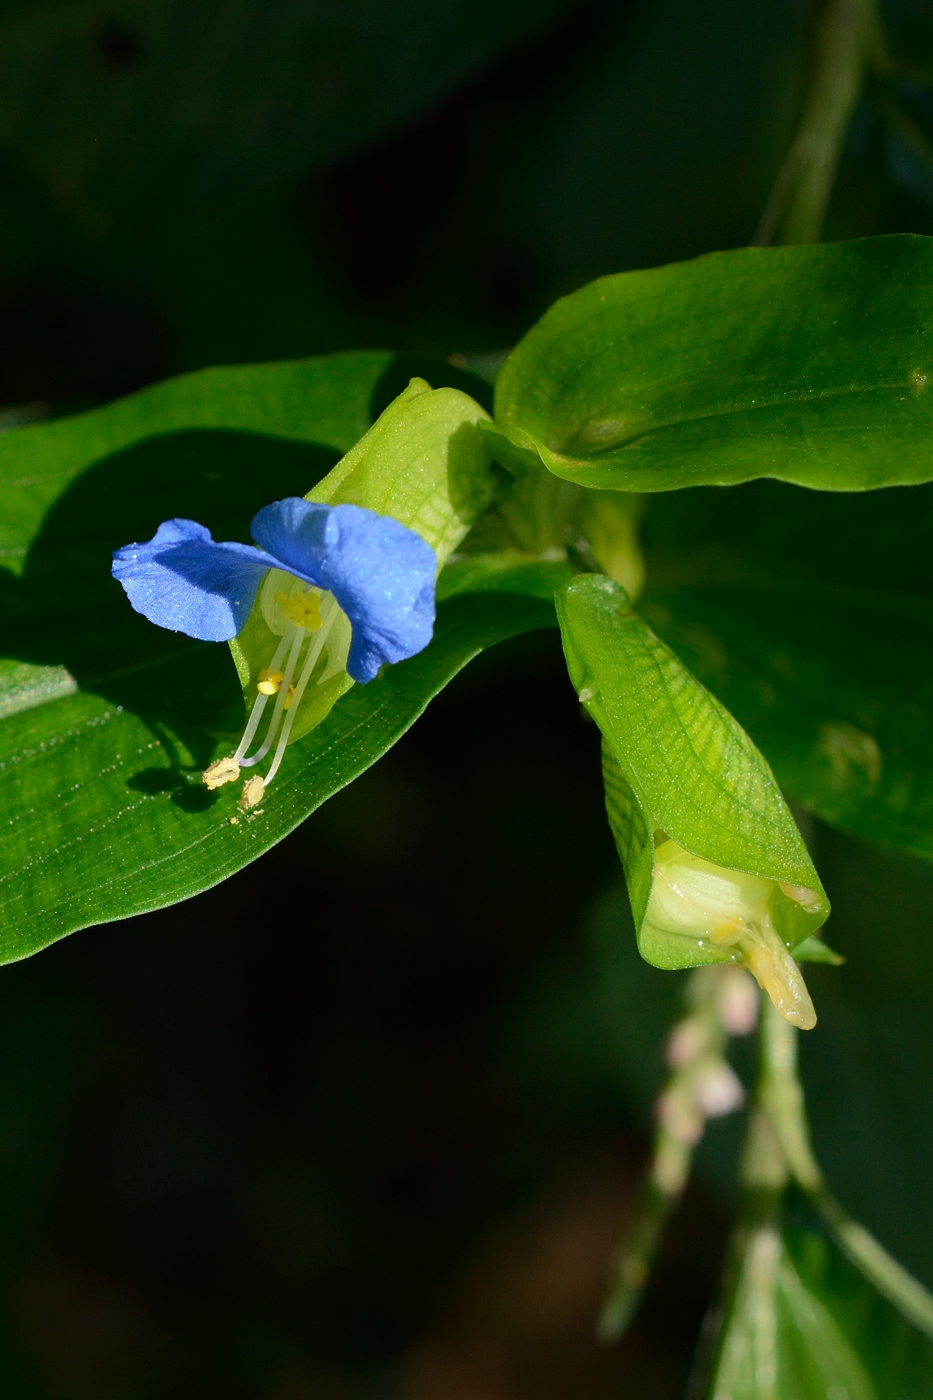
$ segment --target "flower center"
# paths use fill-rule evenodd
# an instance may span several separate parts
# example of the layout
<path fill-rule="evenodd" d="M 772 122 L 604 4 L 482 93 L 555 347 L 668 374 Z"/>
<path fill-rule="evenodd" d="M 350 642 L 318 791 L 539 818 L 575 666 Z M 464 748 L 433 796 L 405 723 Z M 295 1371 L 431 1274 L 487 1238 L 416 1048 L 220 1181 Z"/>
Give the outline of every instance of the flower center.
<path fill-rule="evenodd" d="M 310 589 L 305 592 L 289 598 L 283 591 L 277 591 L 274 595 L 274 599 L 280 606 L 291 624 L 297 627 L 302 627 L 310 631 L 316 630 L 322 626 L 322 615 L 319 595 Z"/>
<path fill-rule="evenodd" d="M 267 620 L 281 637 L 268 666 L 259 671 L 256 695 L 242 739 L 232 757 L 215 761 L 203 774 L 205 784 L 211 789 L 238 778 L 241 768 L 255 767 L 275 748 L 266 777 L 255 774 L 246 782 L 239 802 L 243 811 L 258 806 L 280 765 L 303 697 L 330 637 L 328 664 L 322 664 L 316 683 L 320 684 L 342 669 L 349 640 L 349 625 L 333 594 L 301 585 L 288 592 L 268 590 Z M 250 755 L 249 750 L 259 729 L 269 702 L 274 697 L 273 711 L 260 746 Z M 278 572 L 278 580 L 287 577 Z"/>

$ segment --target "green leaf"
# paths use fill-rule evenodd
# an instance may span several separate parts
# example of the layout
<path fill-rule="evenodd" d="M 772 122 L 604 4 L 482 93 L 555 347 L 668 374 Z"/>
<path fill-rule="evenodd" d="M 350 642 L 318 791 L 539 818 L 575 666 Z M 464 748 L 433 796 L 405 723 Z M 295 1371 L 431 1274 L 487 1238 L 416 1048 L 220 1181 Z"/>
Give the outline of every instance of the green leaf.
<path fill-rule="evenodd" d="M 371 402 L 382 378 L 391 374 L 394 356 L 385 353 L 335 355 L 285 363 L 206 370 L 172 379 L 95 411 L 25 428 L 0 437 L 0 563 L 13 572 L 21 572 L 29 549 L 53 503 L 59 500 L 71 482 L 89 467 L 146 440 L 170 434 L 217 431 L 264 435 L 288 442 L 313 444 L 338 455 L 348 451 L 372 423 Z M 151 483 L 144 477 L 131 482 L 134 493 L 143 495 Z M 214 491 L 205 489 L 204 496 L 220 498 L 227 483 L 218 480 Z"/>
<path fill-rule="evenodd" d="M 544 561 L 514 549 L 458 556 L 443 569 L 438 580 L 437 596 L 439 601 L 463 593 L 507 592 L 538 598 L 550 602 L 555 592 L 574 577 L 573 568 L 565 561 Z"/>
<path fill-rule="evenodd" d="M 312 500 L 330 503 L 349 503 L 392 516 L 427 539 L 442 565 L 493 499 L 495 486 L 486 446 L 477 426 L 489 416 L 469 395 L 450 387 L 433 390 L 425 380 L 415 377 L 343 459 L 308 495 Z"/>
<path fill-rule="evenodd" d="M 642 607 L 653 627 L 743 723 L 766 754 L 784 788 L 823 819 L 849 832 L 900 846 L 928 859 L 933 851 L 933 815 L 927 802 L 933 753 L 929 635 L 931 630 L 933 488 L 924 486 L 842 495 L 808 491 L 780 483 L 759 481 L 725 492 L 703 489 L 652 496 L 645 531 L 651 585 Z"/>
<path fill-rule="evenodd" d="M 22 958 L 75 929 L 175 902 L 214 885 L 276 843 L 323 802 L 376 761 L 420 715 L 430 700 L 479 651 L 517 633 L 553 624 L 553 608 L 536 600 L 502 596 L 456 598 L 442 606 L 434 640 L 426 652 L 386 670 L 374 683 L 354 687 L 317 730 L 288 748 L 274 789 L 256 814 L 240 816 L 233 791 L 209 794 L 201 783 L 201 769 L 225 751 L 242 726 L 242 702 L 226 647 L 200 645 L 113 677 L 96 694 L 83 692 L 21 712 L 0 723 L 0 772 L 6 784 L 0 875 L 0 962 Z"/>
<path fill-rule="evenodd" d="M 425 653 L 348 695 L 315 737 L 293 744 L 263 815 L 231 824 L 236 798 L 226 791 L 212 797 L 200 782 L 200 769 L 229 748 L 244 721 L 240 688 L 226 647 L 198 644 L 149 624 L 132 610 L 109 572 L 111 551 L 120 544 L 149 537 L 161 520 L 178 514 L 201 520 L 220 538 L 246 539 L 253 513 L 271 498 L 302 493 L 323 477 L 397 391 L 399 363 L 391 355 L 371 354 L 192 374 L 98 411 L 0 437 L 0 529 L 12 569 L 0 573 L 4 660 L 0 661 L 0 773 L 7 782 L 0 850 L 0 899 L 7 905 L 0 959 L 20 958 L 77 927 L 169 903 L 206 888 L 261 853 L 393 744 L 438 690 L 478 651 L 498 640 L 554 621 L 551 604 L 515 597 L 453 599 L 441 610 L 435 642 Z"/>
<path fill-rule="evenodd" d="M 914 1329 L 873 1289 L 824 1236 L 808 1229 L 763 1227 L 748 1232 L 708 1394 L 711 1400 L 882 1400 L 926 1400 L 933 1395 L 933 1344 Z"/>
<path fill-rule="evenodd" d="M 859 1339 L 845 1336 L 823 1293 L 805 1284 L 776 1226 L 761 1226 L 748 1230 L 737 1269 L 737 1274 L 708 1394 L 712 1400 L 856 1400 L 891 1400 L 891 1391 L 877 1392 L 859 1352 Z"/>
<path fill-rule="evenodd" d="M 790 949 L 818 929 L 829 910 L 809 855 L 765 760 L 733 718 L 629 607 L 624 591 L 605 577 L 583 574 L 557 595 L 557 609 L 572 683 L 604 735 L 607 810 L 625 870 L 642 955 L 658 967 L 682 967 L 734 958 L 740 946 L 747 961 L 752 955 L 728 931 L 759 921 L 778 935 L 765 940 L 789 977 L 795 975 L 780 945 Z M 658 870 L 671 844 L 718 871 L 717 879 L 733 875 L 734 903 L 729 914 L 698 914 L 695 934 L 660 918 L 656 902 L 666 885 Z"/>
<path fill-rule="evenodd" d="M 933 859 L 933 604 L 929 597 L 861 588 L 831 588 L 822 583 L 795 585 L 760 577 L 746 577 L 742 586 L 658 589 L 641 603 L 645 616 L 677 654 L 739 719 L 767 756 L 783 789 L 822 819 L 849 832 L 893 844 L 918 855 Z"/>
<path fill-rule="evenodd" d="M 907 235 L 817 246 L 739 249 L 672 266 L 602 278 L 554 304 L 509 357 L 496 384 L 496 417 L 499 430 L 525 460 L 538 458 L 557 475 L 584 485 L 651 492 L 699 484 L 725 485 L 765 476 L 825 489 L 854 490 L 930 480 L 933 419 L 933 240 Z"/>

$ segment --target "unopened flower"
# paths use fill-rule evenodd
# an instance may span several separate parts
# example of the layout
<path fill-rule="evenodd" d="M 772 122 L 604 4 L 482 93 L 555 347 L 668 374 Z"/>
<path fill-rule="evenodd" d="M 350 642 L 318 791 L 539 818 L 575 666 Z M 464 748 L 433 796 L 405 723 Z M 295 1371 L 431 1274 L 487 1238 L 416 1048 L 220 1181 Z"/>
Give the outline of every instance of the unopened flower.
<path fill-rule="evenodd" d="M 721 969 L 722 975 L 718 988 L 717 1005 L 719 1019 L 724 1030 L 731 1036 L 744 1036 L 754 1030 L 758 1019 L 759 998 L 754 983 L 747 973 L 738 967 L 726 967 Z"/>
<path fill-rule="evenodd" d="M 710 1118 L 725 1116 L 742 1106 L 745 1097 L 743 1086 L 735 1073 L 725 1060 L 720 1057 L 710 1057 L 708 1061 L 698 1066 L 693 1085 L 694 1096 L 705 1117 Z"/>
<path fill-rule="evenodd" d="M 774 925 L 772 914 L 775 897 L 787 897 L 776 881 L 724 868 L 684 851 L 674 840 L 665 840 L 655 852 L 652 888 L 645 922 L 665 932 L 681 935 L 695 941 L 701 950 L 731 958 L 749 970 L 784 1017 L 802 1029 L 811 1029 L 816 1023 L 816 1014 L 802 975 Z M 802 904 L 812 892 L 794 889 L 794 902 Z"/>

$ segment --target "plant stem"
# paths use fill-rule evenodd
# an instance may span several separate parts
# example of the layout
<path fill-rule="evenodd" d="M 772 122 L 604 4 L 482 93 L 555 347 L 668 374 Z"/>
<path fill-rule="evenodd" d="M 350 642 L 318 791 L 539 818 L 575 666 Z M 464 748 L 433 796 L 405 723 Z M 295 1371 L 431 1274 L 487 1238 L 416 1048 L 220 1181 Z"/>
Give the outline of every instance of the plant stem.
<path fill-rule="evenodd" d="M 633 1223 L 626 1232 L 614 1259 L 610 1288 L 596 1327 L 599 1340 L 607 1344 L 620 1339 L 638 1306 L 670 1216 L 681 1199 L 689 1178 L 694 1150 L 701 1139 L 707 1120 L 738 1109 L 744 1097 L 742 1087 L 724 1058 L 727 1036 L 750 1033 L 756 1023 L 757 995 L 750 977 L 732 965 L 719 965 L 695 969 L 687 985 L 687 1015 L 676 1024 L 667 1040 L 667 1060 L 671 1072 L 655 1105 L 656 1129 L 650 1164 L 640 1192 Z"/>
<path fill-rule="evenodd" d="M 819 241 L 848 125 L 870 63 L 885 67 L 883 43 L 875 0 L 820 0 L 815 18 L 810 71 L 796 133 L 774 185 L 754 240 L 758 245 L 810 243 Z"/>
<path fill-rule="evenodd" d="M 617 1342 L 624 1333 L 638 1307 L 670 1216 L 681 1195 L 662 1190 L 653 1178 L 643 1185 L 634 1223 L 619 1250 L 612 1286 L 598 1319 L 597 1336 L 599 1341 L 608 1344 Z M 689 1170 L 689 1153 L 685 1153 Z"/>
<path fill-rule="evenodd" d="M 865 1227 L 852 1219 L 830 1192 L 813 1153 L 797 1065 L 797 1030 L 778 1015 L 765 997 L 762 1004 L 761 1037 L 761 1067 L 757 1102 L 767 1115 L 791 1175 L 811 1199 L 829 1233 L 840 1249 L 884 1297 L 920 1330 L 933 1339 L 933 1295 L 884 1249 Z"/>

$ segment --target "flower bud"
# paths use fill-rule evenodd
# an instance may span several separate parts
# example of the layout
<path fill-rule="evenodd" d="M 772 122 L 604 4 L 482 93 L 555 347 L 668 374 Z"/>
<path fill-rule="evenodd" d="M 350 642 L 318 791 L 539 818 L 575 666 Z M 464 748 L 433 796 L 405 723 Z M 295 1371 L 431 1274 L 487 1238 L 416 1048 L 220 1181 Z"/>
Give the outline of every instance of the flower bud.
<path fill-rule="evenodd" d="M 776 881 L 719 866 L 689 853 L 672 840 L 664 839 L 655 851 L 652 888 L 644 923 L 662 933 L 677 935 L 692 940 L 713 961 L 735 960 L 750 971 L 784 1017 L 805 1030 L 813 1027 L 817 1018 L 801 973 L 774 927 L 775 901 L 789 899 Z M 801 904 L 795 891 L 794 904 Z"/>
<path fill-rule="evenodd" d="M 706 1117 L 711 1118 L 725 1116 L 741 1106 L 745 1096 L 743 1087 L 736 1074 L 724 1060 L 711 1058 L 700 1070 L 694 1082 L 694 1094 L 697 1103 Z"/>
<path fill-rule="evenodd" d="M 723 968 L 718 990 L 717 1009 L 720 1023 L 729 1036 L 745 1036 L 755 1029 L 758 1017 L 758 994 L 752 978 L 740 968 Z"/>

